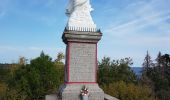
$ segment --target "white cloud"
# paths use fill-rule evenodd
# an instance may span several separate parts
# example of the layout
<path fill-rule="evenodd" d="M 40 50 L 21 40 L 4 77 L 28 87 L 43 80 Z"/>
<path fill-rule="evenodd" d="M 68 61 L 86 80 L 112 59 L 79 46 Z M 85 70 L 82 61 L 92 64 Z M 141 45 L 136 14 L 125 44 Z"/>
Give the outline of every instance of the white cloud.
<path fill-rule="evenodd" d="M 38 47 L 34 46 L 30 47 L 18 47 L 14 46 L 16 47 L 12 46 L 1 46 L 0 49 L 0 57 L 1 55 L 0 61 L 1 61 L 0 63 L 7 62 L 7 63 L 11 63 L 11 61 L 17 62 L 17 59 L 21 56 L 23 56 L 30 60 L 31 59 L 32 59 L 39 56 L 42 50 L 43 51 L 44 51 L 45 54 L 47 54 L 54 59 L 56 59 L 58 51 L 59 52 L 64 52 L 63 48 L 46 47 Z"/>
<path fill-rule="evenodd" d="M 119 21 L 114 19 L 110 21 L 112 22 L 110 26 L 104 30 L 104 40 L 102 41 L 106 46 L 103 45 L 104 48 L 109 47 L 109 50 L 104 50 L 103 52 L 107 51 L 106 52 L 105 54 L 109 56 L 112 56 L 112 58 L 116 57 L 117 58 L 128 57 L 128 56 L 133 58 L 135 63 L 136 63 L 135 66 L 142 66 L 138 64 L 143 63 L 143 59 L 147 50 L 150 50 L 150 52 L 153 52 L 153 55 L 158 55 L 156 54 L 160 51 L 164 52 L 169 53 L 168 50 L 170 50 L 170 24 L 166 22 L 170 17 L 170 12 L 168 9 L 164 9 L 170 4 L 170 2 L 166 2 L 166 0 L 157 0 L 143 1 L 139 0 L 137 1 L 132 3 L 127 6 L 117 14 L 117 17 L 120 17 Z M 114 15 L 113 18 L 115 17 Z"/>
<path fill-rule="evenodd" d="M 159 12 L 155 10 L 152 8 L 153 4 L 153 2 L 149 3 L 146 3 L 142 5 L 140 4 L 141 5 L 136 4 L 136 8 L 135 12 L 130 12 L 129 10 L 128 14 L 131 14 L 134 16 L 138 16 L 134 18 L 133 19 L 129 18 L 129 21 L 123 22 L 125 23 L 116 24 L 113 22 L 111 26 L 107 29 L 104 31 L 107 33 L 109 33 L 113 35 L 117 35 L 119 36 L 133 34 L 133 35 L 138 33 L 136 33 L 136 32 L 143 28 L 154 25 L 155 26 L 160 29 L 164 27 L 164 26 L 169 27 L 170 27 L 170 25 L 167 25 L 164 21 L 170 18 L 170 12 L 168 11 L 163 11 Z M 165 30 L 161 30 L 164 31 L 168 31 L 169 33 L 169 29 L 168 28 Z M 116 32 L 118 34 L 112 34 Z M 142 8 L 139 7 L 143 6 L 142 7 Z M 128 6 L 127 9 L 129 9 Z M 127 19 L 128 17 L 128 16 L 127 14 Z"/>
<path fill-rule="evenodd" d="M 0 48 L 0 52 L 9 51 L 16 51 L 17 49 L 17 48 L 9 46 L 1 46 Z"/>
<path fill-rule="evenodd" d="M 110 34 L 108 38 L 110 38 L 110 36 L 115 37 L 126 37 L 127 39 L 127 35 L 130 39 L 130 37 L 134 37 L 139 36 L 144 38 L 150 36 L 150 34 L 155 34 L 152 36 L 158 36 L 163 35 L 160 37 L 165 37 L 169 36 L 170 38 L 170 24 L 169 24 L 165 21 L 168 20 L 170 17 L 170 11 L 163 10 L 162 12 L 158 11 L 153 7 L 158 3 L 162 1 L 160 0 L 152 0 L 152 2 L 148 3 L 149 2 L 142 3 L 140 2 L 134 3 L 127 7 L 124 8 L 126 8 L 125 11 L 128 11 L 127 9 L 130 9 L 130 7 L 137 8 L 132 12 L 130 11 L 127 13 L 130 14 L 134 15 L 132 16 L 137 16 L 132 19 L 129 15 L 127 15 L 127 20 L 128 18 L 129 17 L 129 21 L 122 22 L 120 19 L 120 23 L 115 23 L 113 22 L 111 26 L 104 30 L 105 33 Z M 156 30 L 158 31 L 154 33 L 150 33 L 146 30 L 145 29 L 145 28 L 153 27 L 152 26 L 156 27 L 149 30 Z M 147 33 L 148 35 L 145 34 Z M 154 39 L 153 37 L 152 39 Z"/>

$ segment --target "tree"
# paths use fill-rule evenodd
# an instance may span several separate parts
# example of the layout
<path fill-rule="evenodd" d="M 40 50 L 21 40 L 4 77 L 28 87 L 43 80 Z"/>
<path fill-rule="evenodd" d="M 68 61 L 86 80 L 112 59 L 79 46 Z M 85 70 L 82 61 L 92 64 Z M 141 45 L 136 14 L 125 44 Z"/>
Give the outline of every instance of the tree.
<path fill-rule="evenodd" d="M 159 71 L 162 66 L 162 61 L 161 56 L 162 56 L 161 52 L 159 52 L 156 59 L 156 66 L 160 67 L 159 68 Z"/>
<path fill-rule="evenodd" d="M 153 73 L 152 72 L 154 65 L 153 60 L 152 62 L 151 57 L 148 52 L 147 50 L 147 53 L 144 59 L 144 61 L 142 65 L 143 66 L 142 70 L 142 74 L 141 79 L 142 84 L 144 84 L 148 86 L 153 89 L 155 87 L 151 84 L 153 84 L 152 80 L 148 77 L 151 76 Z"/>
<path fill-rule="evenodd" d="M 136 75 L 133 72 L 130 67 L 133 63 L 131 58 L 126 58 L 118 60 L 113 60 L 111 61 L 110 57 L 105 57 L 99 62 L 98 77 L 99 75 L 98 82 L 101 87 L 102 87 L 105 92 L 111 95 L 120 99 L 121 100 L 154 100 L 156 99 L 153 94 L 151 89 L 144 85 L 138 84 Z"/>
<path fill-rule="evenodd" d="M 141 81 L 142 79 L 143 84 L 148 85 L 146 86 L 150 86 L 150 87 L 155 93 L 159 100 L 169 100 L 170 86 L 170 58 L 169 54 L 166 54 L 162 55 L 160 51 L 156 59 L 156 63 L 154 64 L 151 63 L 153 62 L 148 59 L 149 62 L 145 61 L 144 63 L 149 63 L 147 64 L 144 65 L 153 65 L 150 67 L 143 66 L 148 70 L 144 70 L 142 73 Z M 147 58 L 150 58 L 147 56 L 146 55 L 145 59 Z M 149 83 L 148 81 L 149 79 Z"/>
<path fill-rule="evenodd" d="M 128 58 L 126 58 L 119 60 L 113 60 L 111 61 L 109 57 L 104 57 L 100 63 L 99 61 L 98 77 L 99 77 L 98 79 L 98 83 L 101 85 L 107 84 L 119 81 L 123 81 L 129 83 L 135 83 L 137 82 L 137 78 L 136 76 L 131 69 L 130 66 L 130 65 L 134 64 L 132 63 L 132 59 Z"/>
<path fill-rule="evenodd" d="M 54 63 L 53 61 L 52 63 L 52 58 L 42 52 L 39 57 L 35 58 L 36 59 L 31 60 L 30 64 L 24 65 L 19 65 L 20 67 L 15 71 L 13 77 L 12 75 L 8 82 L 8 90 L 7 95 L 5 99 L 11 99 L 12 96 L 15 100 L 20 100 L 24 99 L 31 100 L 42 100 L 46 94 L 50 94 L 56 91 L 61 83 L 61 81 L 60 77 L 57 77 L 63 72 L 58 73 L 58 72 Z"/>
<path fill-rule="evenodd" d="M 154 71 L 158 73 L 154 76 L 157 76 L 151 79 L 155 82 L 155 91 L 157 95 L 160 100 L 169 100 L 170 96 L 170 55 L 168 54 L 161 55 L 159 54 L 157 58 L 157 66 L 156 64 L 155 69 Z"/>
<path fill-rule="evenodd" d="M 161 57 L 162 61 L 163 68 L 164 70 L 163 69 L 165 77 L 168 78 L 169 82 L 170 80 L 170 55 L 168 54 L 166 54 Z"/>
<path fill-rule="evenodd" d="M 59 65 L 63 65 L 62 59 L 63 61 L 64 58 L 64 54 L 61 52 L 60 51 L 57 55 L 57 59 L 55 60 L 55 64 Z"/>
<path fill-rule="evenodd" d="M 20 57 L 19 60 L 19 64 L 21 65 L 25 65 L 27 60 L 25 57 Z"/>
<path fill-rule="evenodd" d="M 6 90 L 7 90 L 7 84 L 3 83 L 5 82 L 0 82 L 0 100 L 2 100 L 4 98 Z"/>
<path fill-rule="evenodd" d="M 150 69 L 154 66 L 153 60 L 152 62 L 151 57 L 148 52 L 148 50 L 144 60 L 144 63 L 142 64 L 143 68 L 143 73 L 148 74 L 150 73 Z"/>

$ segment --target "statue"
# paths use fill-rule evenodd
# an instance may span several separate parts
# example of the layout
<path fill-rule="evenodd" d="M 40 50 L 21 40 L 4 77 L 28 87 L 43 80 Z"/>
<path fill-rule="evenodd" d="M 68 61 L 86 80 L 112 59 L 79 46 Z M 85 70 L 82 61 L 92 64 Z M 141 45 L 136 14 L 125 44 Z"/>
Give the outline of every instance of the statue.
<path fill-rule="evenodd" d="M 90 4 L 90 0 L 69 0 L 69 3 L 66 9 L 66 15 L 69 17 L 67 25 L 67 29 L 69 30 L 84 31 L 94 31 L 96 30 L 96 26 L 93 21 L 91 15 L 92 14 L 90 14 L 93 9 L 92 9 Z"/>

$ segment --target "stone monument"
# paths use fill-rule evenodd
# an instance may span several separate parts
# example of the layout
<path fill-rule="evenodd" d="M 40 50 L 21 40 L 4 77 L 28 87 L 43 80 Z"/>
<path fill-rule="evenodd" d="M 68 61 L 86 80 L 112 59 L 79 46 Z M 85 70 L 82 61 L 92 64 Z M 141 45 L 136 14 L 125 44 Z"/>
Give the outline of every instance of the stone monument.
<path fill-rule="evenodd" d="M 86 86 L 89 90 L 89 100 L 104 100 L 104 92 L 99 87 L 97 83 L 97 42 L 101 39 L 102 33 L 98 30 L 97 30 L 96 26 L 94 23 L 90 14 L 93 9 L 92 9 L 90 4 L 90 0 L 69 0 L 69 3 L 67 8 L 66 11 L 67 16 L 69 17 L 67 25 L 65 29 L 62 37 L 63 41 L 66 45 L 66 53 L 65 78 L 65 82 L 63 86 L 61 87 L 60 92 L 60 96 L 62 100 L 82 100 L 81 97 L 81 92 L 80 92 L 83 86 Z"/>
<path fill-rule="evenodd" d="M 59 94 L 59 95 L 55 97 L 50 95 L 46 96 L 46 100 L 53 100 L 52 97 L 59 100 L 82 100 L 81 94 L 81 90 L 84 86 L 88 88 L 89 93 L 88 100 L 105 100 L 110 100 L 105 98 L 105 95 L 102 89 L 98 87 L 97 80 L 97 66 L 98 68 L 97 59 L 97 44 L 100 39 L 101 39 L 102 35 L 102 33 L 96 27 L 96 26 L 93 21 L 90 13 L 94 9 L 92 9 L 90 4 L 90 0 L 69 0 L 69 2 L 66 10 L 66 14 L 69 18 L 65 29 L 62 36 L 63 41 L 66 45 L 66 52 L 65 73 L 65 79 L 64 84 L 60 87 Z M 112 100 L 114 99 L 109 99 Z"/>

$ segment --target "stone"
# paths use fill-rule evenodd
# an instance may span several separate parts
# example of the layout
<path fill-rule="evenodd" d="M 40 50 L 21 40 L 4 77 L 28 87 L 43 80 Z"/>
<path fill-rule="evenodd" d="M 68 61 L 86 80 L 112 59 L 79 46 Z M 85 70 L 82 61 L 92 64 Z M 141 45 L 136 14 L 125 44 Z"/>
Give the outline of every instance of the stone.
<path fill-rule="evenodd" d="M 69 51 L 70 49 L 70 56 L 69 54 L 70 58 L 69 59 L 70 63 L 68 67 L 69 67 L 69 77 L 70 75 L 69 80 L 71 82 L 96 82 L 96 75 L 95 77 L 96 71 L 96 60 L 95 56 L 96 58 L 96 52 L 95 54 L 96 48 L 96 44 L 79 43 L 70 43 L 69 46 L 70 46 Z"/>
<path fill-rule="evenodd" d="M 60 97 L 56 94 L 50 94 L 52 95 L 47 95 L 45 96 L 45 100 L 61 100 L 57 97 Z"/>
<path fill-rule="evenodd" d="M 51 95 L 46 95 L 45 100 L 61 100 L 57 94 L 53 94 Z M 104 100 L 120 100 L 107 94 L 104 94 Z M 90 99 L 92 98 L 87 98 Z M 93 98 L 92 100 L 94 100 Z M 80 98 L 81 98 L 81 97 L 80 96 Z M 69 98 L 69 100 L 70 100 L 70 99 Z"/>
<path fill-rule="evenodd" d="M 81 89 L 85 86 L 88 88 L 89 92 L 89 100 L 104 100 L 104 93 L 102 89 L 98 86 L 97 81 L 97 66 L 98 68 L 97 61 L 97 44 L 98 42 L 101 38 L 102 34 L 100 31 L 94 32 L 86 32 L 65 30 L 62 37 L 63 41 L 66 45 L 66 54 L 65 73 L 65 82 L 60 88 L 60 96 L 62 100 L 81 100 Z"/>
<path fill-rule="evenodd" d="M 82 100 L 81 91 L 83 87 L 87 87 L 89 92 L 88 100 L 114 100 L 111 96 L 105 95 L 102 89 L 98 86 L 97 81 L 97 69 L 98 65 L 97 58 L 97 44 L 100 39 L 101 39 L 102 35 L 102 34 L 99 29 L 98 31 L 93 21 L 90 13 L 94 9 L 92 9 L 90 4 L 90 0 L 69 0 L 69 2 L 68 6 L 66 10 L 66 13 L 69 18 L 67 24 L 67 25 L 63 33 L 62 38 L 63 41 L 66 45 L 66 56 L 64 74 L 64 83 L 61 87 L 60 85 L 59 94 L 49 95 L 46 96 L 46 100 Z"/>
<path fill-rule="evenodd" d="M 107 94 L 104 94 L 104 100 L 120 100 Z"/>
<path fill-rule="evenodd" d="M 82 98 L 80 94 L 81 94 L 81 91 L 80 91 L 84 85 L 87 87 L 88 87 L 89 92 L 90 96 L 89 94 L 89 100 L 104 100 L 104 94 L 103 90 L 99 88 L 98 84 L 64 84 L 65 85 L 61 86 L 61 90 L 59 90 L 63 92 L 60 93 L 60 98 L 61 96 L 62 100 L 82 100 Z"/>
<path fill-rule="evenodd" d="M 91 15 L 92 14 L 90 14 L 93 9 L 92 9 L 90 4 L 90 0 L 69 0 L 68 7 L 67 5 L 66 12 L 67 16 L 69 17 L 66 28 L 69 30 L 84 31 L 96 31 L 96 25 L 93 21 Z"/>

